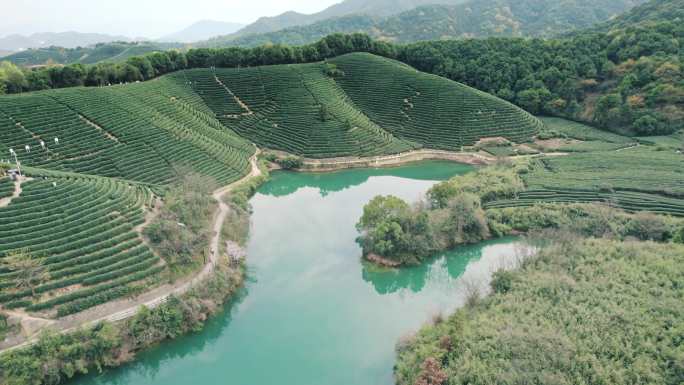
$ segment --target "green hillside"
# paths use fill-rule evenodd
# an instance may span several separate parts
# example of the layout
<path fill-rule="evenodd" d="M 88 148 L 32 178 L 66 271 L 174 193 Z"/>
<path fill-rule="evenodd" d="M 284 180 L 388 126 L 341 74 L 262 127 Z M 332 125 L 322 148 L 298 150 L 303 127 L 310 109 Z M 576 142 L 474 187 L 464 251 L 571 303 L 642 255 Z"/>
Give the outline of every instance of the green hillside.
<path fill-rule="evenodd" d="M 102 62 L 108 62 L 121 63 L 132 57 L 146 54 L 157 51 L 183 47 L 179 44 L 161 43 L 136 43 L 114 42 L 112 43 L 103 43 L 90 47 L 65 48 L 53 46 L 54 47 L 31 49 L 15 53 L 5 57 L 3 59 L 21 66 L 30 66 L 43 65 L 47 63 L 60 64 L 73 64 L 77 63 L 86 64 L 94 64 Z"/>
<path fill-rule="evenodd" d="M 72 88 L 0 98 L 0 148 L 15 148 L 23 165 L 118 178 L 153 184 L 169 184 L 177 178 L 179 169 L 187 167 L 212 177 L 223 184 L 236 180 L 247 172 L 249 157 L 253 151 L 250 145 L 235 134 L 223 128 L 220 124 L 193 93 L 166 78 L 153 82 L 98 88 Z M 40 139 L 47 143 L 47 150 L 42 150 L 39 144 Z M 23 151 L 26 144 L 33 146 L 30 154 Z M 58 146 L 53 143 L 55 136 L 60 140 Z"/>
<path fill-rule="evenodd" d="M 8 207 L 0 208 L 0 254 L 7 256 L 13 251 L 25 249 L 36 255 L 46 257 L 44 264 L 50 277 L 33 288 L 14 290 L 16 272 L 0 272 L 0 300 L 4 308 L 24 307 L 31 311 L 48 311 L 56 309 L 61 316 L 74 313 L 110 300 L 132 293 L 135 289 L 127 284 L 144 280 L 163 270 L 162 262 L 142 242 L 134 228 L 144 222 L 143 206 L 149 204 L 152 195 L 149 189 L 108 178 L 81 176 L 28 170 L 36 179 L 23 183 L 21 196 L 14 199 Z M 48 176 L 47 180 L 37 178 L 41 175 Z"/>
<path fill-rule="evenodd" d="M 211 177 L 223 186 L 245 175 L 249 169 L 248 159 L 254 152 L 253 146 L 220 124 L 196 94 L 168 78 L 162 78 L 152 82 L 97 88 L 72 88 L 0 98 L 0 149 L 5 153 L 11 148 L 15 149 L 25 171 L 33 180 L 22 183 L 22 194 L 0 210 L 0 256 L 7 257 L 18 250 L 29 252 L 35 257 L 42 258 L 49 278 L 34 287 L 17 289 L 16 273 L 0 269 L 0 302 L 4 308 L 23 308 L 32 312 L 43 312 L 49 316 L 62 316 L 78 312 L 111 300 L 145 290 L 157 283 L 166 266 L 143 242 L 141 232 L 135 227 L 144 223 L 146 213 L 151 210 L 153 196 L 164 193 L 167 187 L 178 182 L 183 175 L 194 171 Z M 0 183 L 0 197 L 9 196 L 15 187 L 4 178 Z M 46 150 L 41 147 L 40 140 L 46 142 Z M 30 152 L 25 151 L 24 145 L 31 145 Z"/>
<path fill-rule="evenodd" d="M 259 145 L 313 158 L 344 156 L 364 156 L 397 153 L 420 147 L 457 150 L 473 144 L 482 137 L 503 136 L 515 141 L 529 140 L 541 126 L 538 120 L 509 103 L 454 82 L 432 75 L 424 74 L 398 62 L 368 54 L 359 53 L 346 55 L 321 63 L 236 69 L 191 70 L 171 75 L 179 84 L 190 80 L 195 91 L 215 113 L 222 124 Z"/>

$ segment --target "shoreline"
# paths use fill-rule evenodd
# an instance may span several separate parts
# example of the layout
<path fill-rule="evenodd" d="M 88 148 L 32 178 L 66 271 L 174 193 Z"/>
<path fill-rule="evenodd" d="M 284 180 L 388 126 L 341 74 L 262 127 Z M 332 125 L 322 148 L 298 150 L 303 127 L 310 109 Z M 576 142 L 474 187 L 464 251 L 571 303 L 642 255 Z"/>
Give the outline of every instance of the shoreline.
<path fill-rule="evenodd" d="M 308 158 L 302 158 L 302 166 L 294 171 L 307 172 L 329 172 L 347 169 L 364 168 L 375 168 L 396 167 L 409 163 L 427 160 L 443 160 L 472 165 L 487 165 L 495 162 L 496 158 L 481 153 L 469 152 L 455 152 L 443 150 L 422 149 L 398 154 L 369 157 L 347 157 L 316 159 Z"/>
<path fill-rule="evenodd" d="M 143 293 L 132 299 L 122 299 L 102 304 L 77 314 L 55 319 L 39 319 L 45 323 L 42 327 L 32 330 L 29 336 L 23 336 L 23 330 L 19 336 L 9 336 L 9 340 L 0 341 L 0 355 L 23 348 L 27 348 L 37 343 L 42 333 L 47 330 L 61 334 L 68 334 L 81 329 L 93 327 L 103 322 L 118 323 L 134 317 L 139 313 L 141 308 L 152 310 L 166 303 L 171 298 L 185 295 L 212 278 L 220 259 L 218 246 L 220 242 L 221 228 L 230 209 L 223 201 L 223 196 L 262 174 L 258 166 L 258 156 L 260 152 L 258 148 L 250 160 L 251 169 L 249 173 L 240 179 L 213 192 L 212 197 L 217 200 L 218 206 L 212 221 L 210 247 L 213 252 L 209 254 L 209 258 L 202 268 L 185 277 L 180 278 L 173 284 L 167 284 L 156 287 Z M 28 315 L 18 320 L 19 327 L 23 329 L 22 322 L 26 319 L 35 321 L 39 320 Z M 97 316 L 102 310 L 109 308 L 114 308 L 108 314 Z"/>

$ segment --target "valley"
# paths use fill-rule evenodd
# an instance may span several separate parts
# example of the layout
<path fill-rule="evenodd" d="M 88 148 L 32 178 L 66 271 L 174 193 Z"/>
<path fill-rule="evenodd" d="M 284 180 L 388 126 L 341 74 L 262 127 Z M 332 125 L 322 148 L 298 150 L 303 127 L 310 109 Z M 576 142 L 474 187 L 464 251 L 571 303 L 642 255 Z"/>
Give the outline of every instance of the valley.
<path fill-rule="evenodd" d="M 234 34 L 194 44 L 113 42 L 67 49 L 48 47 L 20 52 L 0 61 L 0 296 L 0 383 L 9 385 L 234 383 L 432 385 L 515 383 L 579 385 L 593 383 L 678 385 L 684 378 L 681 338 L 684 225 L 684 113 L 680 0 L 551 3 L 545 0 L 512 3 L 497 0 L 376 2 L 347 0 L 312 15 L 290 12 L 243 26 L 205 20 L 174 36 L 229 28 Z"/>

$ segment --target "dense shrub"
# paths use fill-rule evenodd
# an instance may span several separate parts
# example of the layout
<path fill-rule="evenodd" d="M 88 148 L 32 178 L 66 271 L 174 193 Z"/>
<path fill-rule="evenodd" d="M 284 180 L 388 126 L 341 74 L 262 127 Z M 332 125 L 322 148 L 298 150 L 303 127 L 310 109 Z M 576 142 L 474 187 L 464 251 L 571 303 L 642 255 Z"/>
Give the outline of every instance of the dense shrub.
<path fill-rule="evenodd" d="M 417 263 L 428 254 L 433 248 L 427 215 L 419 210 L 412 208 L 404 201 L 394 196 L 377 196 L 366 205 L 362 216 L 356 227 L 363 233 L 358 240 L 362 247 L 365 255 L 373 254 L 403 264 L 413 264 Z"/>
<path fill-rule="evenodd" d="M 684 244 L 684 224 L 681 224 L 674 234 L 674 242 L 682 244 Z"/>
<path fill-rule="evenodd" d="M 276 160 L 277 164 L 281 166 L 283 170 L 292 170 L 301 168 L 303 164 L 303 160 L 302 159 L 298 157 L 291 156 L 286 158 L 278 159 Z"/>
<path fill-rule="evenodd" d="M 364 207 L 363 215 L 356 226 L 361 234 L 358 240 L 366 256 L 373 254 L 400 264 L 413 264 L 418 263 L 436 251 L 451 248 L 460 245 L 475 243 L 488 238 L 490 234 L 485 213 L 481 206 L 479 198 L 475 194 L 461 193 L 447 201 L 447 207 L 442 209 L 431 209 L 425 205 L 419 204 L 413 207 L 399 198 L 391 196 L 377 196 Z"/>
<path fill-rule="evenodd" d="M 662 217 L 652 213 L 644 212 L 639 212 L 626 224 L 626 234 L 637 238 L 641 240 L 645 240 L 662 241 L 667 240 L 670 236 L 670 230 L 666 222 Z"/>
<path fill-rule="evenodd" d="M 449 200 L 461 193 L 468 193 L 475 194 L 484 203 L 494 200 L 514 198 L 516 193 L 523 190 L 524 186 L 518 174 L 511 167 L 488 167 L 474 172 L 452 178 L 447 181 L 437 184 L 430 189 L 427 194 L 428 199 L 432 206 L 436 208 L 443 208 L 447 207 Z"/>
<path fill-rule="evenodd" d="M 172 268 L 177 268 L 198 262 L 198 258 L 204 254 L 208 246 L 211 233 L 210 224 L 217 204 L 210 194 L 216 189 L 216 182 L 210 178 L 189 172 L 185 174 L 181 184 L 171 189 L 165 197 L 165 203 L 155 221 L 145 228 L 144 233 L 153 246 Z"/>
<path fill-rule="evenodd" d="M 501 294 L 509 292 L 512 288 L 515 275 L 513 272 L 505 270 L 497 270 L 493 275 L 491 286 L 494 293 L 501 293 Z"/>
<path fill-rule="evenodd" d="M 441 229 L 450 239 L 450 246 L 454 246 L 466 244 L 476 243 L 490 237 L 486 216 L 484 211 L 481 207 L 480 199 L 475 195 L 466 193 L 462 193 L 449 200 L 447 209 L 448 215 L 448 220 L 445 224 L 445 228 Z"/>
<path fill-rule="evenodd" d="M 684 316 L 684 304 L 681 294 L 681 285 L 674 284 L 684 272 L 684 247 L 664 244 L 575 239 L 568 247 L 547 246 L 526 262 L 520 271 L 494 275 L 495 293 L 472 307 L 459 310 L 443 322 L 424 327 L 410 342 L 399 349 L 395 372 L 397 385 L 415 385 L 425 377 L 427 360 L 431 362 L 431 373 L 441 373 L 439 380 L 448 379 L 449 384 L 487 385 L 492 384 L 653 384 L 678 385 L 684 375 L 682 366 L 678 365 L 680 340 L 679 322 Z"/>

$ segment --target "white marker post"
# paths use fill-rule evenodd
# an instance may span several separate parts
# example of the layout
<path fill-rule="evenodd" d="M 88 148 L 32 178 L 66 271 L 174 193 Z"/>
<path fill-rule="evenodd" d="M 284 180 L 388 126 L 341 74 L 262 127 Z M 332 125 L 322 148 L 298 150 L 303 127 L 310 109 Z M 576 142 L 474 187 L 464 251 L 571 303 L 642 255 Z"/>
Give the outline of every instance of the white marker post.
<path fill-rule="evenodd" d="M 18 172 L 20 177 L 22 176 L 21 171 L 21 167 L 19 162 L 17 156 L 16 152 L 11 148 L 9 149 L 11 157 L 12 156 L 14 156 L 15 163 L 17 167 Z"/>

